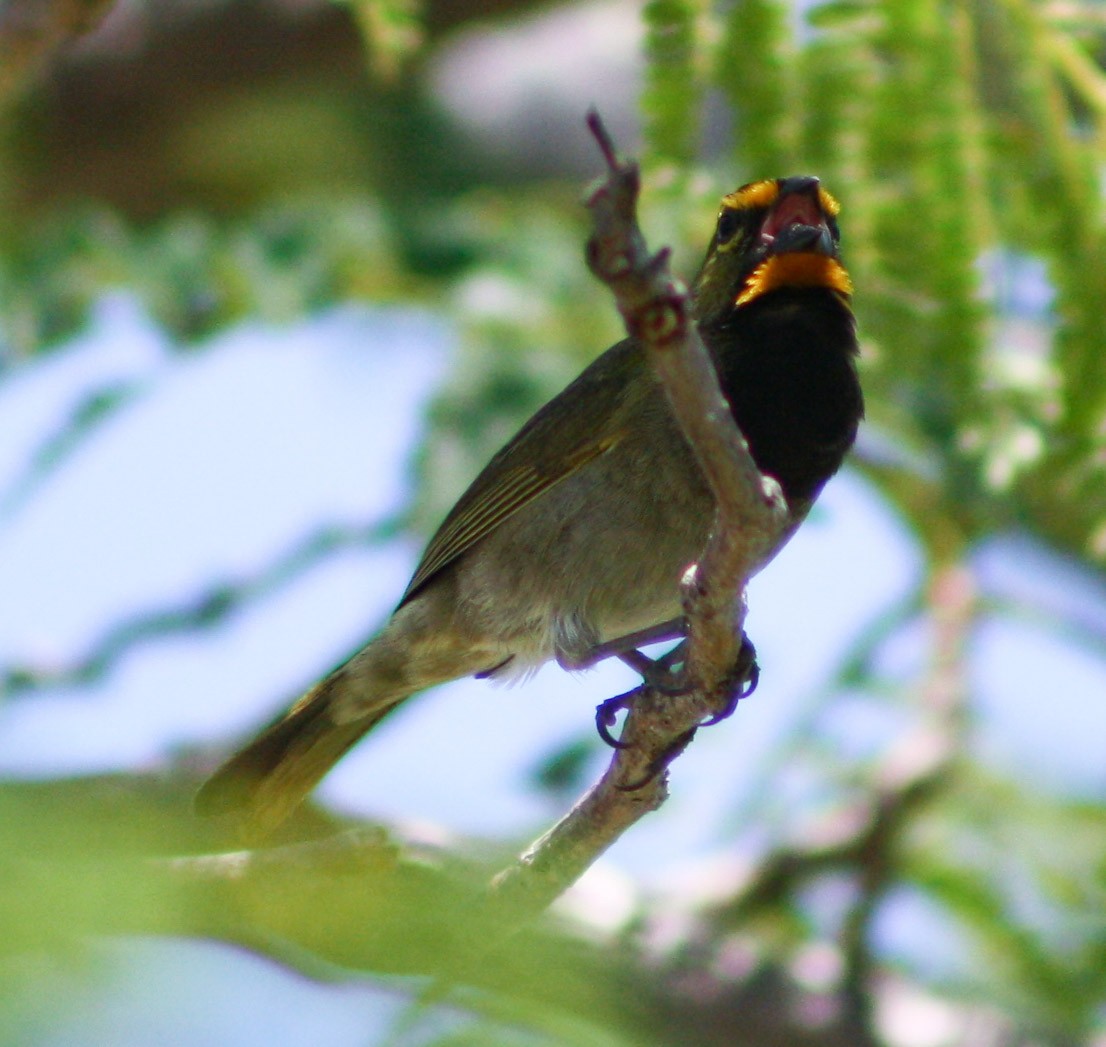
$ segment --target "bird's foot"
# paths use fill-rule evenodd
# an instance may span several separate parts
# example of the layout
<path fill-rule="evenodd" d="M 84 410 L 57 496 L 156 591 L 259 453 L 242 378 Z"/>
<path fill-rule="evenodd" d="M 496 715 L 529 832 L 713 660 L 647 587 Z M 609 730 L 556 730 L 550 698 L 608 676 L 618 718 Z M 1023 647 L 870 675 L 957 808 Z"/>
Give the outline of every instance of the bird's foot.
<path fill-rule="evenodd" d="M 612 748 L 628 748 L 627 744 L 614 737 L 611 732 L 620 712 L 629 710 L 645 686 L 671 697 L 689 693 L 683 658 L 685 644 L 681 643 L 658 659 L 651 659 L 636 650 L 622 652 L 619 657 L 643 676 L 643 686 L 604 701 L 596 707 L 596 727 L 601 739 Z M 754 645 L 743 632 L 741 648 L 731 676 L 731 687 L 727 701 L 718 711 L 698 726 L 711 726 L 731 716 L 740 701 L 753 693 L 758 685 L 760 672 Z M 686 745 L 687 740 L 681 739 L 681 745 Z"/>

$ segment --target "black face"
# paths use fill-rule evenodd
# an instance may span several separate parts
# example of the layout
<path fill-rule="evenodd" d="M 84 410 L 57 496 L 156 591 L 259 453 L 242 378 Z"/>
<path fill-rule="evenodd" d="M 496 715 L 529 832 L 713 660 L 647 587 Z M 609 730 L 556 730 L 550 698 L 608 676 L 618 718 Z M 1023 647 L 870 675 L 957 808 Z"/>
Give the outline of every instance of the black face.
<path fill-rule="evenodd" d="M 738 252 L 752 269 L 768 255 L 805 250 L 836 257 L 839 241 L 839 232 L 836 220 L 839 206 L 832 196 L 821 187 L 818 180 L 810 175 L 747 184 L 723 199 L 716 228 L 714 250 L 718 252 Z"/>
<path fill-rule="evenodd" d="M 848 279 L 839 265 L 828 266 L 826 259 L 836 263 L 839 257 L 838 203 L 813 176 L 796 176 L 746 184 L 723 199 L 713 240 L 696 284 L 696 298 L 700 321 L 710 321 L 768 291 L 797 281 L 800 286 L 820 285 L 848 294 Z M 765 262 L 787 255 L 813 256 L 808 264 L 796 263 L 768 274 L 764 271 Z"/>

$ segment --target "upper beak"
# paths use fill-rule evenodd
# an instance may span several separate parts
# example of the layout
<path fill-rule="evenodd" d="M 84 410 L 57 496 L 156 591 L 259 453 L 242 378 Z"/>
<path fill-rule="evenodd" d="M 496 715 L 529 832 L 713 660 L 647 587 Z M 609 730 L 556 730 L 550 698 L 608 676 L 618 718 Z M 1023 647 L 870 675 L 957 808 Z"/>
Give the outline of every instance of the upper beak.
<path fill-rule="evenodd" d="M 819 181 L 812 177 L 800 177 L 783 180 L 780 187 L 780 196 L 761 226 L 760 240 L 767 254 L 772 255 L 794 252 L 805 252 L 832 255 L 835 249 L 834 240 L 819 201 Z"/>

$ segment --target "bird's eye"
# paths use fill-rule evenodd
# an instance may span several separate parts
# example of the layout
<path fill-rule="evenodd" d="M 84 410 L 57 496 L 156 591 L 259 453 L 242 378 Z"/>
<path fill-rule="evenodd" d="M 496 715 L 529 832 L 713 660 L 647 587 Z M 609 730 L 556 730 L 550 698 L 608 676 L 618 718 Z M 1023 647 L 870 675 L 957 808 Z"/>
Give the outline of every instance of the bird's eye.
<path fill-rule="evenodd" d="M 720 214 L 717 222 L 716 235 L 716 241 L 720 246 L 729 242 L 739 230 L 741 224 L 739 212 L 733 209 L 726 208 Z"/>

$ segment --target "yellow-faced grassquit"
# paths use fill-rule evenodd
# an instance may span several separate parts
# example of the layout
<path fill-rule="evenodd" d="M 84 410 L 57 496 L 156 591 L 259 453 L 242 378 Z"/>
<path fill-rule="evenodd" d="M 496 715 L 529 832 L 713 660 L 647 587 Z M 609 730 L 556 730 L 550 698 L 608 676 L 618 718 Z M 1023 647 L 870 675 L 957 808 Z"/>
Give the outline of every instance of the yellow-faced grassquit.
<path fill-rule="evenodd" d="M 679 633 L 681 575 L 703 550 L 715 511 L 712 497 L 639 343 L 627 338 L 601 355 L 571 384 L 536 413 L 475 479 L 440 526 L 388 624 L 358 653 L 320 682 L 212 777 L 197 796 L 201 814 L 237 813 L 250 834 L 265 833 L 283 820 L 347 750 L 399 703 L 425 688 L 466 675 L 506 678 L 522 674 L 551 658 L 570 668 L 586 665 L 599 653 L 626 651 L 637 641 Z M 713 238 L 694 286 L 694 313 L 738 425 L 760 470 L 779 481 L 796 527 L 852 445 L 864 407 L 855 366 L 857 347 L 849 278 L 839 259 L 838 204 L 814 177 L 801 176 L 753 182 L 724 197 Z"/>

